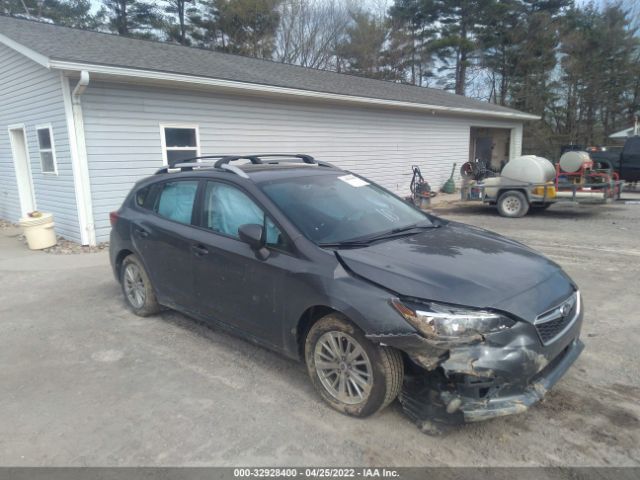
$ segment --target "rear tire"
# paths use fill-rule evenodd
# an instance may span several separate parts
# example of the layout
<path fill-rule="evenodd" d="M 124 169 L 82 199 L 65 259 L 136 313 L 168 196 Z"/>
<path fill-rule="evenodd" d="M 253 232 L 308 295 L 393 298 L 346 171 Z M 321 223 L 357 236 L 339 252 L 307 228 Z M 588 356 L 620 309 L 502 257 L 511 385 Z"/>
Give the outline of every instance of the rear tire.
<path fill-rule="evenodd" d="M 148 275 L 141 262 L 135 255 L 131 254 L 123 260 L 120 270 L 121 274 L 120 281 L 122 289 L 127 305 L 132 312 L 139 316 L 144 317 L 157 313 L 162 309 L 158 303 Z"/>
<path fill-rule="evenodd" d="M 517 218 L 525 216 L 529 209 L 529 203 L 526 197 L 522 192 L 514 190 L 510 190 L 501 194 L 497 203 L 497 208 L 500 215 L 509 218 Z"/>
<path fill-rule="evenodd" d="M 361 330 L 350 322 L 342 314 L 334 313 L 322 318 L 312 326 L 305 340 L 305 357 L 308 373 L 315 388 L 321 396 L 331 407 L 350 416 L 365 417 L 380 411 L 397 397 L 402 387 L 404 376 L 404 365 L 400 352 L 392 348 L 375 345 L 367 339 Z"/>

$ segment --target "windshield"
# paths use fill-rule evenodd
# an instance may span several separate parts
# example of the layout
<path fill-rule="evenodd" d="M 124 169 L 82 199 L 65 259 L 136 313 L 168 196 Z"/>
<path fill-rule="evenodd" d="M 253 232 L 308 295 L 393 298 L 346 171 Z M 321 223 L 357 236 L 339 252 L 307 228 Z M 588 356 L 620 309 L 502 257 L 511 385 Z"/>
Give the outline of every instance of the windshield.
<path fill-rule="evenodd" d="M 306 237 L 318 244 L 330 244 L 362 239 L 415 226 L 432 226 L 426 215 L 385 190 L 354 175 L 345 174 L 340 176 L 330 175 L 289 178 L 266 183 L 260 186 L 264 192 L 296 226 Z"/>

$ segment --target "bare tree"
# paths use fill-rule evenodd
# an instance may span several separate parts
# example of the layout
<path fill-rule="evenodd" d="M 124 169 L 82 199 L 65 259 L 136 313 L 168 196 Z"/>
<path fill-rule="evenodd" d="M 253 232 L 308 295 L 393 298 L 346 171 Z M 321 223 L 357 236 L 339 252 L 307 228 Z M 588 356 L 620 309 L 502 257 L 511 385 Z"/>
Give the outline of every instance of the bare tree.
<path fill-rule="evenodd" d="M 337 0 L 290 0 L 282 5 L 281 18 L 276 40 L 275 59 L 285 63 L 291 63 L 313 68 L 326 69 L 338 69 L 336 62 L 336 48 L 346 34 L 347 28 L 351 20 L 348 10 L 344 2 Z"/>

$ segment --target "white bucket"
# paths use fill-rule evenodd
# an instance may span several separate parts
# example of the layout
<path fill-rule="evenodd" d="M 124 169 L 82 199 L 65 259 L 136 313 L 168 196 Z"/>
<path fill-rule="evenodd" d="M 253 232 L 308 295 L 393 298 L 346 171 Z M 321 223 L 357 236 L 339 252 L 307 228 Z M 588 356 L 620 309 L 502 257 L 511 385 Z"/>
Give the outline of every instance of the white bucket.
<path fill-rule="evenodd" d="M 42 215 L 37 217 L 24 217 L 20 219 L 19 223 L 22 228 L 28 244 L 29 248 L 33 250 L 38 250 L 48 248 L 54 246 L 57 242 L 56 236 L 54 228 L 53 215 L 49 213 L 42 213 Z"/>

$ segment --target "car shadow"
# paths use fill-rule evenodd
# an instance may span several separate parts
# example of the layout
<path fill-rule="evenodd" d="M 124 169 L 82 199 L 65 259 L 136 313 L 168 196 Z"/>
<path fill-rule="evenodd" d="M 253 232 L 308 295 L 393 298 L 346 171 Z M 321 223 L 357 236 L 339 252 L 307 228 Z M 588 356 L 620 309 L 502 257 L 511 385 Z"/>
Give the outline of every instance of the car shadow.
<path fill-rule="evenodd" d="M 156 316 L 168 324 L 195 336 L 212 342 L 216 348 L 222 348 L 232 355 L 240 354 L 262 368 L 273 367 L 269 369 L 276 373 L 287 371 L 286 379 L 295 381 L 297 387 L 303 387 L 313 391 L 308 381 L 306 368 L 303 363 L 290 358 L 259 343 L 250 340 L 232 332 L 229 328 L 218 322 L 205 322 L 172 309 L 165 309 Z M 296 372 L 294 377 L 290 376 L 290 372 Z"/>

